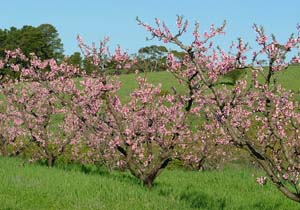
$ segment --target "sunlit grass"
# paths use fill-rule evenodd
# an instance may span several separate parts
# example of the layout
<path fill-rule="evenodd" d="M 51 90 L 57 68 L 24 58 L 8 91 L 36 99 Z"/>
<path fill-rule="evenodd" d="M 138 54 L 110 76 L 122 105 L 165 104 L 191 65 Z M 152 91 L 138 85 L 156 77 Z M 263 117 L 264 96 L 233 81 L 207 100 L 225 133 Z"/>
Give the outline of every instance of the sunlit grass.
<path fill-rule="evenodd" d="M 23 165 L 21 160 L 13 158 L 0 158 L 0 209 L 18 209 L 22 210 L 33 209 L 60 209 L 69 210 L 80 209 L 84 210 L 93 209 L 118 210 L 186 210 L 190 209 L 217 210 L 221 209 L 226 210 L 294 210 L 299 209 L 299 205 L 283 197 L 277 189 L 270 183 L 265 186 L 261 186 L 255 183 L 255 177 L 251 174 L 256 174 L 255 170 L 239 166 L 238 167 L 232 166 L 220 171 L 195 172 L 180 170 L 167 170 L 162 173 L 155 182 L 155 186 L 150 190 L 142 187 L 140 183 L 129 174 L 122 172 L 108 172 L 103 169 L 94 172 L 86 173 L 78 167 L 73 169 L 65 170 L 57 168 L 49 168 L 36 165 Z"/>

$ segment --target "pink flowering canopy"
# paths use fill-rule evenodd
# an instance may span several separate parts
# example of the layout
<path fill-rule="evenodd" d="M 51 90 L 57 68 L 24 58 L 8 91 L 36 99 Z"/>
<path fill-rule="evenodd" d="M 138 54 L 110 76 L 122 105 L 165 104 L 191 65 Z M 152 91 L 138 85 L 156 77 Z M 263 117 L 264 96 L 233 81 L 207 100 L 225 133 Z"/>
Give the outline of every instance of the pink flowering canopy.
<path fill-rule="evenodd" d="M 299 47 L 300 39 L 298 31 L 297 36 L 292 35 L 286 43 L 280 44 L 273 35 L 270 39 L 265 34 L 262 27 L 253 26 L 257 36 L 256 40 L 260 49 L 252 53 L 251 65 L 246 64 L 247 60 L 246 53 L 251 50 L 240 38 L 238 43 L 231 46 L 231 52 L 227 53 L 213 45 L 212 38 L 219 34 L 224 34 L 224 24 L 217 28 L 212 24 L 210 31 L 200 35 L 198 22 L 195 25 L 194 34 L 194 41 L 187 46 L 180 40 L 180 36 L 187 31 L 188 22 L 182 25 L 182 17 L 178 17 L 177 24 L 178 31 L 174 34 L 170 32 L 167 26 L 156 19 L 156 26 L 153 27 L 138 20 L 139 25 L 141 25 L 155 37 L 166 42 L 173 43 L 185 51 L 186 55 L 183 61 L 176 60 L 173 55 L 169 53 L 168 60 L 169 70 L 177 77 L 180 82 L 188 87 L 189 91 L 186 95 L 189 102 L 191 111 L 196 113 L 205 118 L 205 130 L 216 136 L 215 140 L 222 144 L 229 144 L 247 151 L 253 159 L 259 163 L 275 186 L 287 197 L 298 202 L 300 201 L 299 186 L 299 139 L 299 104 L 292 91 L 283 89 L 276 81 L 276 72 L 285 70 L 290 63 L 299 63 L 299 56 L 294 56 L 291 61 L 287 61 L 288 54 Z M 233 70 L 247 68 L 252 71 L 251 78 L 239 80 L 232 89 L 224 85 L 218 85 L 218 81 L 221 76 Z M 264 67 L 260 58 L 267 58 L 268 68 Z M 258 179 L 258 183 L 263 183 L 266 179 Z"/>

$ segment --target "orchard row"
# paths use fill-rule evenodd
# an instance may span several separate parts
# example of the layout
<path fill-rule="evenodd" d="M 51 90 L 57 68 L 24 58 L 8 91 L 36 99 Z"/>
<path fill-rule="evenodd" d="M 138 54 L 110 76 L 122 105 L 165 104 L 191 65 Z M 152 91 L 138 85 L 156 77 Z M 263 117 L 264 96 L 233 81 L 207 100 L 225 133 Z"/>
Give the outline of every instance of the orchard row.
<path fill-rule="evenodd" d="M 54 59 L 42 60 L 33 54 L 28 58 L 19 50 L 7 51 L 4 59 L 0 60 L 0 68 L 11 72 L 1 79 L 1 93 L 3 98 L 1 106 L 0 123 L 0 155 L 22 155 L 32 160 L 46 160 L 49 167 L 62 157 L 68 161 L 87 163 L 103 164 L 110 168 L 121 168 L 129 170 L 131 174 L 141 180 L 145 186 L 151 187 L 155 179 L 170 162 L 177 159 L 194 168 L 202 169 L 206 162 L 211 162 L 215 166 L 222 165 L 222 161 L 232 158 L 231 149 L 243 150 L 265 171 L 268 178 L 287 198 L 299 202 L 300 142 L 299 128 L 300 124 L 300 104 L 291 90 L 286 90 L 277 83 L 276 72 L 285 70 L 290 63 L 299 63 L 299 55 L 291 56 L 293 60 L 287 61 L 288 53 L 293 53 L 300 47 L 299 27 L 296 35 L 292 35 L 285 43 L 280 44 L 274 36 L 266 36 L 262 27 L 254 26 L 257 37 L 258 50 L 254 51 L 240 39 L 230 46 L 230 52 L 225 51 L 214 45 L 213 38 L 224 33 L 225 23 L 219 27 L 212 25 L 209 32 L 199 33 L 199 23 L 195 24 L 192 43 L 186 45 L 181 40 L 181 36 L 188 31 L 189 23 L 179 16 L 176 21 L 177 33 L 172 33 L 164 22 L 157 19 L 154 27 L 137 19 L 138 24 L 144 27 L 155 38 L 176 45 L 185 53 L 181 60 L 169 52 L 167 58 L 168 69 L 187 90 L 182 94 L 175 89 L 165 92 L 158 86 L 148 83 L 145 78 L 137 76 L 138 88 L 131 92 L 128 103 L 121 102 L 116 92 L 120 87 L 117 77 L 106 74 L 106 66 L 113 62 L 118 69 L 130 68 L 135 62 L 127 53 L 123 53 L 119 46 L 112 55 L 107 48 L 107 39 L 101 42 L 99 47 L 86 45 L 79 36 L 79 44 L 83 54 L 90 60 L 95 72 L 88 75 L 76 67 L 63 63 L 58 64 Z M 243 78 L 237 81 L 233 87 L 218 84 L 219 77 L 237 69 L 251 70 L 250 78 Z M 262 177 L 256 180 L 263 185 L 266 178 Z"/>

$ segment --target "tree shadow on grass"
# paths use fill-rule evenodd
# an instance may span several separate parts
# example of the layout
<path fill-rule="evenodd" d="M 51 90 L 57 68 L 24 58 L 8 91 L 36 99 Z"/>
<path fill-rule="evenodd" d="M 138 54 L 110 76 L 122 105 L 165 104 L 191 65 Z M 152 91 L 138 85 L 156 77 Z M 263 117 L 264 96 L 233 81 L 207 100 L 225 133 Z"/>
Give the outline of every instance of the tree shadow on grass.
<path fill-rule="evenodd" d="M 277 203 L 267 202 L 259 201 L 255 203 L 252 208 L 254 210 L 270 210 L 281 209 L 280 206 L 281 208 L 281 203 Z"/>
<path fill-rule="evenodd" d="M 90 164 L 70 163 L 66 164 L 65 164 L 66 163 L 62 164 L 58 164 L 54 165 L 54 169 L 55 168 L 62 170 L 69 171 L 74 171 L 82 173 L 89 175 L 100 175 L 105 176 L 111 173 L 110 172 L 110 171 L 103 166 L 94 165 Z"/>
<path fill-rule="evenodd" d="M 117 181 L 127 183 L 131 185 L 136 185 L 141 186 L 143 185 L 141 181 L 135 177 L 130 174 L 130 173 L 126 171 L 116 170 L 110 170 L 106 168 L 106 167 L 102 165 L 84 164 L 74 162 L 72 163 L 62 163 L 58 162 L 52 167 L 60 170 L 69 171 L 73 171 L 83 173 L 87 175 L 93 175 L 97 176 L 97 175 L 108 178 L 113 179 Z M 33 164 L 39 165 L 45 167 L 47 166 L 45 162 L 46 161 L 38 161 L 34 163 Z M 24 161 L 24 164 L 30 164 L 30 165 L 33 163 L 25 163 Z"/>
<path fill-rule="evenodd" d="M 224 210 L 226 206 L 226 200 L 225 198 L 221 198 L 213 197 L 203 192 L 199 191 L 191 191 L 188 190 L 184 191 L 180 194 L 179 199 L 185 202 L 192 208 L 204 210 Z"/>
<path fill-rule="evenodd" d="M 221 85 L 234 86 L 235 84 L 235 83 L 231 81 L 224 81 L 217 83 Z"/>
<path fill-rule="evenodd" d="M 130 174 L 130 173 L 122 171 L 123 172 L 119 172 L 113 171 L 112 173 L 108 174 L 108 178 L 110 178 L 122 183 L 122 182 L 125 183 L 132 185 L 141 186 L 143 186 L 142 181 Z"/>

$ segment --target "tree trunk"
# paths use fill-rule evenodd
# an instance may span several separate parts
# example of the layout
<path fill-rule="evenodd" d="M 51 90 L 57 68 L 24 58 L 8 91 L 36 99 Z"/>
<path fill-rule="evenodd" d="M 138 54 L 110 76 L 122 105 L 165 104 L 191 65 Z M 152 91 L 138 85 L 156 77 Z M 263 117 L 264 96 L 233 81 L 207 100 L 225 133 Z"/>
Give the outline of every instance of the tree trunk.
<path fill-rule="evenodd" d="M 53 167 L 56 161 L 56 158 L 52 156 L 51 156 L 47 158 L 47 166 L 49 167 Z"/>
<path fill-rule="evenodd" d="M 143 186 L 147 187 L 148 188 L 154 187 L 153 186 L 153 184 L 155 177 L 147 176 L 146 178 L 142 180 L 143 182 Z"/>
<path fill-rule="evenodd" d="M 143 181 L 143 185 L 146 187 L 151 188 L 156 177 L 159 176 L 163 169 L 165 169 L 171 160 L 171 158 L 165 158 L 167 159 L 163 159 L 160 164 L 155 167 L 150 171 L 149 171 L 147 175 L 142 176 L 141 180 Z"/>

